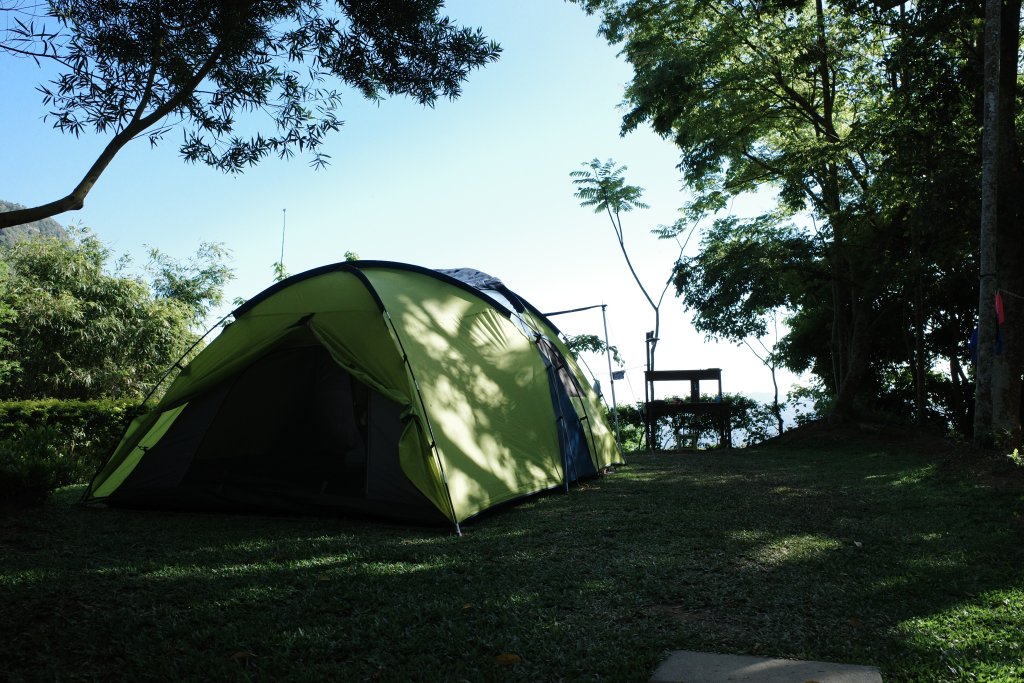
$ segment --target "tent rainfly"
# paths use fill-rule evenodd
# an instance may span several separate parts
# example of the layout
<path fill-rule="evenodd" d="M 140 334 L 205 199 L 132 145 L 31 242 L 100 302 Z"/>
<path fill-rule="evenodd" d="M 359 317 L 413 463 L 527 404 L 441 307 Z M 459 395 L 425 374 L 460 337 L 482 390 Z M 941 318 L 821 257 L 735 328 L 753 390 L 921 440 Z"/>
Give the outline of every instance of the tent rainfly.
<path fill-rule="evenodd" d="M 550 321 L 496 279 L 471 269 L 437 271 L 395 262 L 358 261 L 323 266 L 277 283 L 237 309 L 232 322 L 180 372 L 154 410 L 135 419 L 87 489 L 84 500 L 118 506 L 194 510 L 250 510 L 322 514 L 350 510 L 416 523 L 456 525 L 489 508 L 598 474 L 622 460 L 598 398 Z"/>

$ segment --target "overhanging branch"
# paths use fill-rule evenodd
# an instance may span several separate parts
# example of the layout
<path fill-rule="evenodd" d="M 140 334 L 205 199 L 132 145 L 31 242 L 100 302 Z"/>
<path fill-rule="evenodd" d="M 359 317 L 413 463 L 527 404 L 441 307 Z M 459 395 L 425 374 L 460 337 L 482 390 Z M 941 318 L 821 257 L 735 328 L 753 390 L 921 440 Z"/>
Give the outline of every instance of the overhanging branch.
<path fill-rule="evenodd" d="M 55 201 L 29 208 L 0 213 L 0 230 L 50 217 L 64 212 L 82 209 L 87 196 L 99 178 L 116 155 L 126 144 L 165 117 L 183 104 L 210 72 L 222 55 L 218 46 L 211 54 L 189 82 L 184 85 L 175 95 L 147 115 L 143 116 L 144 107 L 151 101 L 156 71 L 156 59 L 150 72 L 146 88 L 138 106 L 127 126 L 112 138 L 71 193 Z"/>

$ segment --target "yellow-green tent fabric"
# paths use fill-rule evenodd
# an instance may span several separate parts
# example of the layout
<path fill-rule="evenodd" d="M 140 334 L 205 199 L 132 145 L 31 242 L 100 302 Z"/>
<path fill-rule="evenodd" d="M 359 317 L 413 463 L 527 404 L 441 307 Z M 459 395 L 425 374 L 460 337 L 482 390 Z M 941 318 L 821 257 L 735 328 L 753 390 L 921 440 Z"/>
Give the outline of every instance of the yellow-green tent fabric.
<path fill-rule="evenodd" d="M 352 510 L 420 523 L 459 523 L 491 507 L 597 474 L 622 461 L 599 399 L 548 319 L 496 279 L 472 270 L 438 271 L 393 262 L 357 261 L 325 266 L 279 282 L 233 312 L 233 321 L 180 372 L 155 409 L 135 420 L 88 488 L 84 500 L 122 506 L 216 510 L 264 510 L 323 513 Z"/>

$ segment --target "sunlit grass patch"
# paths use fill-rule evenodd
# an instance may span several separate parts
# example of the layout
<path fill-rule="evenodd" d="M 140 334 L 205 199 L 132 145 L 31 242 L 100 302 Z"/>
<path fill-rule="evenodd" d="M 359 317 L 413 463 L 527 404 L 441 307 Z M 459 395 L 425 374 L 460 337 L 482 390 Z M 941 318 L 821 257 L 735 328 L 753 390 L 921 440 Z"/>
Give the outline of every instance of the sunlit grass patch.
<path fill-rule="evenodd" d="M 802 534 L 779 538 L 763 545 L 754 552 L 753 556 L 760 563 L 767 566 L 777 565 L 787 562 L 804 562 L 818 559 L 828 552 L 842 547 L 843 543 L 835 539 L 811 534 Z"/>
<path fill-rule="evenodd" d="M 1024 680 L 1024 591 L 1019 589 L 990 591 L 934 613 L 909 619 L 897 625 L 897 630 L 920 650 L 937 653 L 952 675 L 962 678 L 1008 681 Z"/>

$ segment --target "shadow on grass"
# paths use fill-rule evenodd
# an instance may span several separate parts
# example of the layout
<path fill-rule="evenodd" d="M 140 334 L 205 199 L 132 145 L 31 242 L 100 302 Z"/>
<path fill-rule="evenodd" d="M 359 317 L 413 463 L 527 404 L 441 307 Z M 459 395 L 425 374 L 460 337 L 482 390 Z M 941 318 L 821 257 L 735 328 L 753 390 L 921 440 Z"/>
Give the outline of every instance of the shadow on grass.
<path fill-rule="evenodd" d="M 654 530 L 643 543 L 665 547 L 656 581 L 669 582 L 673 575 L 687 578 L 685 588 L 654 609 L 676 624 L 688 647 L 876 664 L 882 667 L 887 680 L 956 678 L 958 669 L 992 673 L 1009 681 L 1020 674 L 1024 619 L 1020 497 L 999 493 L 945 473 L 936 464 L 917 457 L 850 449 L 821 455 L 812 451 L 684 457 L 682 461 L 647 460 L 643 463 L 662 473 L 647 486 L 651 496 L 680 509 L 678 538 Z M 980 608 L 984 629 L 955 615 Z"/>
<path fill-rule="evenodd" d="M 646 680 L 666 649 L 691 649 L 876 664 L 888 680 L 959 680 L 972 674 L 1004 681 L 1019 675 L 1024 621 L 1020 497 L 952 476 L 922 458 L 853 449 L 636 457 L 630 467 L 564 495 L 549 495 L 471 525 L 464 537 L 357 521 L 81 510 L 64 501 L 0 519 L 0 636 L 5 644 L 5 675 L 12 680 L 104 678 L 303 680 Z"/>

